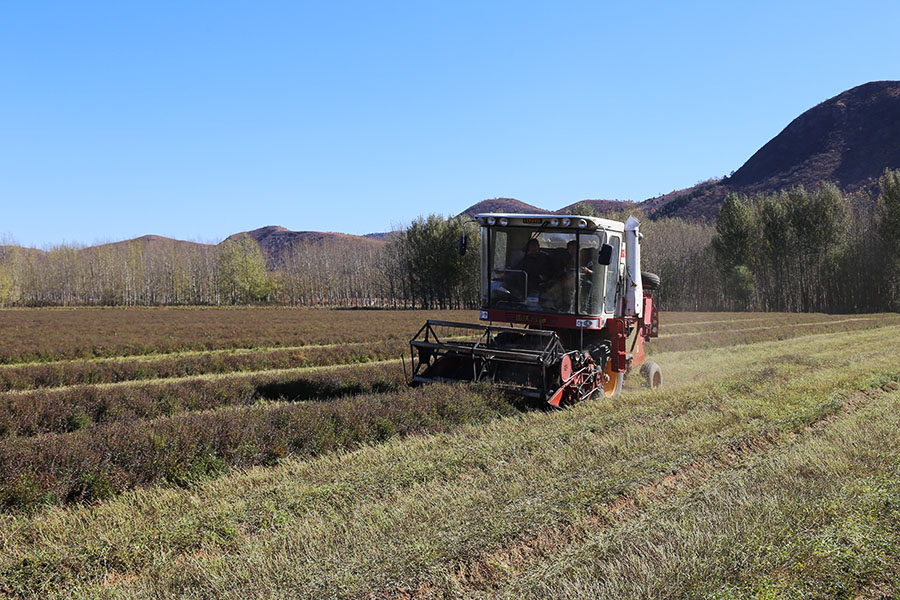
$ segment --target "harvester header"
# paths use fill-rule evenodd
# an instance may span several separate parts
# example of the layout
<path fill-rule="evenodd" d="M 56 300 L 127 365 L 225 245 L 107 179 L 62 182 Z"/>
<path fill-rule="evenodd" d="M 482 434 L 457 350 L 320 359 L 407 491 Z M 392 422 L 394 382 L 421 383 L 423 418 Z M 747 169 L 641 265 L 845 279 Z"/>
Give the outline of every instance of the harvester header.
<path fill-rule="evenodd" d="M 413 368 L 412 385 L 435 380 L 487 380 L 558 406 L 588 397 L 598 390 L 608 397 L 619 393 L 625 372 L 644 363 L 644 342 L 658 335 L 658 317 L 652 294 L 659 284 L 658 276 L 640 271 L 640 223 L 633 216 L 624 222 L 585 216 L 571 216 L 488 213 L 475 217 L 481 225 L 481 319 L 489 325 L 428 321 L 411 341 Z M 662 375 L 655 363 L 645 363 L 642 369 L 649 385 L 657 387 Z"/>

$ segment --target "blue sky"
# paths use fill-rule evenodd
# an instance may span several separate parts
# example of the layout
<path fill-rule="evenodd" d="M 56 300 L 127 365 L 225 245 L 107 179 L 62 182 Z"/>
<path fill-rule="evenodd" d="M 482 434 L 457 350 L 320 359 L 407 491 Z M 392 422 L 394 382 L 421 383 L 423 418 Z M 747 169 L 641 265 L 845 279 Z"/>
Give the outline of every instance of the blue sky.
<path fill-rule="evenodd" d="M 236 231 L 277 224 L 293 229 L 364 233 L 387 230 L 426 213 L 455 214 L 481 199 L 505 196 L 553 209 L 587 198 L 642 200 L 733 171 L 801 112 L 844 90 L 871 80 L 899 79 L 898 2 L 764 2 L 751 2 L 95 2 L 5 2 L 0 19 L 0 233 L 24 245 L 110 241 L 151 234 L 215 242 Z"/>

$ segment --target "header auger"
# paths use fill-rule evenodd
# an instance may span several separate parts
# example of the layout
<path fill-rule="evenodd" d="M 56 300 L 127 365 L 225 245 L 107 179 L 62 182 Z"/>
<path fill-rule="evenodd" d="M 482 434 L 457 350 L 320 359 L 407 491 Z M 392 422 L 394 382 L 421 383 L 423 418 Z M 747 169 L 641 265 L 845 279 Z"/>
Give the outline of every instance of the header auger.
<path fill-rule="evenodd" d="M 640 223 L 631 216 L 625 223 L 586 216 L 483 214 L 476 216 L 481 225 L 482 270 L 482 305 L 480 317 L 487 325 L 428 320 L 410 342 L 413 366 L 412 385 L 433 381 L 488 381 L 558 407 L 586 399 L 597 391 L 610 398 L 620 392 L 625 372 L 639 366 L 648 386 L 659 387 L 662 375 L 656 363 L 645 362 L 644 343 L 658 334 L 658 313 L 652 297 L 660 282 L 656 275 L 640 271 Z"/>

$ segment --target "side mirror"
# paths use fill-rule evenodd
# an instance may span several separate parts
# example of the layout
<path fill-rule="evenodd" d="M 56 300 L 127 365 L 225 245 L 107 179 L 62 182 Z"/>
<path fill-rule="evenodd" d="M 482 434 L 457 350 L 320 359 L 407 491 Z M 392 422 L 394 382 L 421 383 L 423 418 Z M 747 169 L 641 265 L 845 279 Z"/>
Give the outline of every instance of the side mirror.
<path fill-rule="evenodd" d="M 464 256 L 467 251 L 467 235 L 463 234 L 459 239 L 458 244 L 458 252 L 460 256 Z"/>
<path fill-rule="evenodd" d="M 612 263 L 612 254 L 613 250 L 612 246 L 608 244 L 605 244 L 599 249 L 598 260 L 599 265 L 608 266 Z"/>

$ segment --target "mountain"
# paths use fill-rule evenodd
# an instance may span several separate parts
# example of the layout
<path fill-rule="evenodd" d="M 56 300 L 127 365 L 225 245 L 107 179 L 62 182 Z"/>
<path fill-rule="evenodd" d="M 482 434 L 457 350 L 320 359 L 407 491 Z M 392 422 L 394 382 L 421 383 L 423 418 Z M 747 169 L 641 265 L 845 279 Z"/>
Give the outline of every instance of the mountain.
<path fill-rule="evenodd" d="M 745 194 L 772 192 L 800 185 L 811 189 L 826 181 L 834 182 L 845 192 L 866 191 L 876 193 L 878 180 L 886 168 L 900 169 L 900 81 L 874 81 L 852 88 L 811 108 L 796 118 L 782 131 L 757 151 L 729 177 L 701 182 L 691 187 L 640 202 L 605 200 L 583 200 L 554 211 L 539 208 L 511 198 L 501 198 L 482 201 L 466 209 L 463 214 L 473 215 L 482 212 L 536 213 L 566 212 L 579 203 L 586 203 L 601 212 L 618 212 L 637 208 L 655 218 L 670 217 L 714 219 L 723 200 L 729 192 Z"/>
<path fill-rule="evenodd" d="M 835 182 L 843 191 L 876 191 L 878 179 L 886 168 L 900 168 L 900 81 L 874 81 L 852 88 L 804 112 L 755 153 L 731 176 L 721 180 L 711 180 L 643 203 L 652 216 L 715 217 L 722 200 L 728 192 L 750 194 L 775 191 L 799 185 L 812 189 L 825 181 Z"/>
<path fill-rule="evenodd" d="M 84 250 L 97 250 L 107 248 L 122 248 L 137 244 L 141 246 L 143 250 L 151 250 L 169 247 L 174 245 L 180 249 L 197 248 L 208 248 L 213 245 L 202 243 L 175 239 L 151 234 L 132 239 L 101 244 L 84 248 Z"/>
<path fill-rule="evenodd" d="M 525 214 L 541 214 L 553 212 L 523 202 L 512 198 L 494 198 L 481 201 L 469 207 L 461 213 L 470 216 L 474 216 L 481 213 L 502 213 Z"/>
<path fill-rule="evenodd" d="M 289 249 L 296 246 L 324 246 L 342 252 L 349 252 L 370 250 L 384 245 L 390 237 L 389 233 L 365 236 L 328 232 L 304 231 L 292 231 L 280 226 L 268 226 L 253 230 L 234 234 L 222 241 L 233 240 L 246 235 L 257 241 L 268 265 L 273 268 L 280 263 Z M 173 248 L 177 250 L 202 250 L 216 248 L 216 244 L 207 244 L 181 240 L 155 235 L 146 235 L 137 238 L 79 248 L 78 252 L 93 253 L 108 249 L 126 252 L 130 247 L 137 245 L 146 253 L 158 252 L 163 253 Z M 8 245 L 0 245 L 0 263 L 15 251 L 24 252 L 26 256 L 39 256 L 47 254 L 45 250 Z"/>
<path fill-rule="evenodd" d="M 483 213 L 539 214 L 567 214 L 571 209 L 580 204 L 585 204 L 602 213 L 626 211 L 640 204 L 629 201 L 588 199 L 576 202 L 555 210 L 551 210 L 534 206 L 513 198 L 495 198 L 481 201 L 465 209 L 460 215 L 474 216 Z"/>
<path fill-rule="evenodd" d="M 900 169 L 900 81 L 875 81 L 855 87 L 823 102 L 801 114 L 776 136 L 757 151 L 729 177 L 701 182 L 691 187 L 640 202 L 609 200 L 583 200 L 555 210 L 540 208 L 513 198 L 493 198 L 478 202 L 460 213 L 471 216 L 488 212 L 554 214 L 564 213 L 582 202 L 603 213 L 639 209 L 654 218 L 671 217 L 714 219 L 724 196 L 730 192 L 746 194 L 776 191 L 798 185 L 813 188 L 824 181 L 834 182 L 845 191 L 877 191 L 878 179 L 886 168 Z M 270 266 L 278 265 L 289 248 L 298 245 L 340 247 L 342 251 L 366 250 L 382 245 L 392 238 L 390 233 L 375 233 L 362 236 L 331 232 L 293 231 L 280 226 L 268 226 L 231 235 L 227 240 L 246 235 L 257 241 Z M 86 250 L 110 247 L 119 248 L 138 243 L 147 248 L 189 247 L 206 248 L 210 245 L 150 235 L 139 238 L 91 247 Z M 11 247 L 0 245 L 0 259 L 11 251 Z M 40 255 L 41 250 L 25 249 L 29 254 Z"/>
<path fill-rule="evenodd" d="M 638 203 L 630 201 L 610 200 L 589 199 L 573 203 L 554 212 L 561 214 L 567 214 L 579 205 L 586 205 L 600 213 L 612 213 L 626 211 L 630 210 L 639 205 Z"/>
<path fill-rule="evenodd" d="M 303 245 L 341 245 L 349 251 L 368 249 L 380 246 L 385 243 L 385 239 L 374 236 L 360 236 L 342 233 L 310 231 L 292 231 L 280 226 L 267 226 L 253 230 L 234 234 L 225 239 L 232 240 L 247 235 L 258 243 L 269 266 L 277 266 L 284 258 L 285 254 L 291 247 Z"/>
<path fill-rule="evenodd" d="M 728 186 L 742 188 L 763 187 L 769 189 L 799 183 L 810 187 L 824 180 L 833 181 L 848 189 L 857 189 L 878 178 L 887 167 L 895 168 L 900 165 L 900 81 L 880 81 L 865 84 L 846 91 L 805 112 L 788 125 L 781 133 L 766 144 L 729 178 Z"/>

